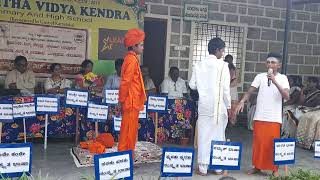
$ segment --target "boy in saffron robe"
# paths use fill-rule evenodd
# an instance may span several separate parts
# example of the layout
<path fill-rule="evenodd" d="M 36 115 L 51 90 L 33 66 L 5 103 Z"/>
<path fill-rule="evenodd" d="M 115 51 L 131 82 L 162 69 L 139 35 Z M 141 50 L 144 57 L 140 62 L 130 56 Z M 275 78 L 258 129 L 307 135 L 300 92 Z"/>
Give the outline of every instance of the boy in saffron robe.
<path fill-rule="evenodd" d="M 135 146 L 137 139 L 138 125 L 138 121 L 139 111 L 143 110 L 146 99 L 144 84 L 140 67 L 140 59 L 139 55 L 143 54 L 143 42 L 145 37 L 145 33 L 138 29 L 129 29 L 125 36 L 124 43 L 127 48 L 128 48 L 128 52 L 124 59 L 121 71 L 121 78 L 119 92 L 119 101 L 121 105 L 122 109 L 122 119 L 120 133 L 119 143 L 118 147 L 118 151 L 122 151 L 131 150 L 134 152 Z"/>

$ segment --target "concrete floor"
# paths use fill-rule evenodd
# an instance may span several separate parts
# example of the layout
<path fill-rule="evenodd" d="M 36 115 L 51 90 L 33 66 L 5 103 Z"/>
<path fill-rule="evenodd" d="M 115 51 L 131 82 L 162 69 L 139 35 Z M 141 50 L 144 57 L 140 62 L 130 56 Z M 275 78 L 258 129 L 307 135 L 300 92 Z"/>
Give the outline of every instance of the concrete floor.
<path fill-rule="evenodd" d="M 32 174 L 36 179 L 47 180 L 79 180 L 85 177 L 89 177 L 90 180 L 94 179 L 94 167 L 82 168 L 78 168 L 76 167 L 70 154 L 70 149 L 73 145 L 73 143 L 69 141 L 65 142 L 54 142 L 50 139 L 48 143 L 48 148 L 46 152 L 43 149 L 43 144 L 39 143 L 34 143 L 33 154 L 33 161 Z M 242 158 L 240 171 L 229 171 L 229 175 L 236 179 L 253 180 L 267 179 L 271 172 L 252 176 L 248 176 L 245 172 L 251 167 L 251 155 L 252 133 L 242 127 L 227 129 L 227 137 L 234 141 L 243 142 L 243 147 Z M 320 160 L 313 158 L 314 152 L 297 148 L 296 160 L 296 164 L 288 167 L 289 169 L 300 168 L 317 171 L 320 172 Z M 144 164 L 134 169 L 134 179 L 157 180 L 159 176 L 160 168 L 160 163 L 154 163 L 150 164 Z M 221 178 L 223 176 L 211 175 L 203 177 L 195 175 L 191 178 L 177 178 L 180 179 L 212 179 L 212 180 Z M 284 174 L 282 166 L 281 169 L 280 174 Z"/>

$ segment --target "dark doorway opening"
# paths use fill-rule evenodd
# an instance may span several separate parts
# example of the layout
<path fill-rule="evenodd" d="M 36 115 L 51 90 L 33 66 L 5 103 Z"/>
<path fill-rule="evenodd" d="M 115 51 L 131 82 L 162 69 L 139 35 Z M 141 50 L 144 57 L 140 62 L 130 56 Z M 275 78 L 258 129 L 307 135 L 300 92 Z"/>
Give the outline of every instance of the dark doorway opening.
<path fill-rule="evenodd" d="M 154 83 L 157 88 L 159 91 L 159 87 L 162 82 L 164 78 L 165 66 L 166 49 L 167 25 L 167 20 L 163 19 L 151 18 L 145 17 L 144 24 L 144 30 L 146 34 L 146 36 L 144 44 L 143 65 L 147 66 L 149 68 L 150 74 L 151 77 Z"/>

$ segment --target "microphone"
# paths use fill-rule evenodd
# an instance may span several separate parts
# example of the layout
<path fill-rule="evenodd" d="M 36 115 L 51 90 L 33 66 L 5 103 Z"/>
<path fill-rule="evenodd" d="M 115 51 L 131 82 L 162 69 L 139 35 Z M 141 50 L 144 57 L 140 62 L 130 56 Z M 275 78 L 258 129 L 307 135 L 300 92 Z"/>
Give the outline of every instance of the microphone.
<path fill-rule="evenodd" d="M 269 68 L 267 73 L 268 75 L 268 76 L 272 74 L 273 74 L 273 69 Z M 268 85 L 269 87 L 271 83 L 271 79 L 268 78 Z"/>

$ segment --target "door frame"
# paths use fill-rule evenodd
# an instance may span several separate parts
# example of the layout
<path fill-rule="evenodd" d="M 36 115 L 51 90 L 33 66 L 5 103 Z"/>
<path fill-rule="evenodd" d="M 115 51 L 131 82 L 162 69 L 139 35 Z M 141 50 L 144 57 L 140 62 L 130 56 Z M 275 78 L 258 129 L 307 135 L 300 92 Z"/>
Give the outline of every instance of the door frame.
<path fill-rule="evenodd" d="M 165 20 L 167 23 L 166 41 L 165 57 L 164 68 L 164 77 L 162 78 L 166 78 L 167 75 L 168 77 L 169 69 L 169 62 L 170 48 L 170 44 L 171 36 L 170 38 L 171 23 L 172 21 L 170 16 L 164 15 L 157 15 L 149 13 L 146 13 L 145 16 L 145 18 L 151 18 Z"/>

